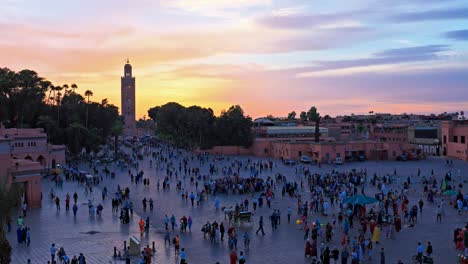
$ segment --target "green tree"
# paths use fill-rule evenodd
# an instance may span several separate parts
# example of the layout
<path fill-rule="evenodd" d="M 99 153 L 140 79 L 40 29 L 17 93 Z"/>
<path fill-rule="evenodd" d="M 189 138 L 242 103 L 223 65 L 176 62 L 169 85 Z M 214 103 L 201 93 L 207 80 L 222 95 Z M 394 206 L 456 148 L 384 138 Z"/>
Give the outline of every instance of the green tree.
<path fill-rule="evenodd" d="M 11 263 L 11 256 L 12 248 L 7 238 L 5 229 L 7 222 L 11 216 L 14 209 L 19 205 L 21 194 L 23 191 L 19 184 L 13 184 L 10 186 L 7 185 L 6 180 L 3 178 L 0 182 L 0 212 L 1 210 L 0 219 L 0 263 Z"/>
<path fill-rule="evenodd" d="M 152 120 L 156 122 L 157 120 L 157 115 L 161 107 L 159 106 L 155 106 L 157 107 L 150 108 L 148 111 L 148 115 Z"/>
<path fill-rule="evenodd" d="M 39 76 L 32 70 L 23 70 L 17 73 L 6 68 L 0 68 L 0 120 L 7 128 L 40 127 L 44 128 L 48 135 L 49 142 L 56 144 L 65 144 L 70 151 L 76 155 L 84 146 L 87 151 L 97 150 L 101 144 L 104 144 L 111 135 L 111 128 L 115 120 L 119 120 L 118 108 L 104 100 L 100 103 L 91 102 L 89 92 L 87 102 L 82 95 L 75 93 L 76 85 L 72 85 L 67 89 L 67 85 L 55 86 L 50 82 Z M 62 87 L 66 88 L 66 92 L 61 92 Z"/>
<path fill-rule="evenodd" d="M 289 113 L 288 112 L 287 119 L 290 120 L 294 120 L 296 117 L 296 113 L 297 112 L 293 111 Z"/>
<path fill-rule="evenodd" d="M 308 119 L 307 114 L 305 111 L 302 111 L 300 114 L 300 119 L 302 123 L 305 123 L 307 120 Z"/>
<path fill-rule="evenodd" d="M 244 113 L 242 109 L 239 105 L 235 105 L 230 107 L 227 111 L 223 111 L 220 116 L 217 120 L 217 128 L 218 136 L 221 140 L 221 145 L 233 145 L 249 147 L 253 142 L 253 132 L 252 128 L 253 124 L 252 119 L 249 117 L 244 116 Z"/>

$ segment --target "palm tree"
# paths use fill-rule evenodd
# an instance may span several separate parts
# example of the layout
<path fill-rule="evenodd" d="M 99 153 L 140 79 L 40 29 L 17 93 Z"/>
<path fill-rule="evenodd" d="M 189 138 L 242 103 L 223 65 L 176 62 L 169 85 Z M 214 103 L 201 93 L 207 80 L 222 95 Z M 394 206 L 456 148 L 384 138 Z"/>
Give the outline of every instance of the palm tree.
<path fill-rule="evenodd" d="M 118 153 L 118 137 L 122 134 L 123 130 L 123 125 L 121 121 L 119 120 L 115 120 L 111 128 L 111 134 L 114 138 L 114 145 L 115 157 L 117 157 Z"/>
<path fill-rule="evenodd" d="M 68 90 L 69 88 L 68 84 L 64 84 L 62 87 L 64 90 L 64 94 L 68 94 L 71 92 Z"/>
<path fill-rule="evenodd" d="M 77 85 L 73 83 L 72 85 L 71 83 L 71 88 L 73 93 L 75 93 L 75 90 L 79 87 Z"/>
<path fill-rule="evenodd" d="M 309 120 L 315 122 L 315 142 L 319 142 L 320 136 L 320 131 L 319 126 L 321 118 L 320 114 L 317 112 L 317 108 L 314 106 L 310 108 L 311 109 L 307 112 L 307 116 Z"/>
<path fill-rule="evenodd" d="M 89 90 L 86 90 L 85 93 L 86 98 L 87 96 L 87 100 L 86 115 L 86 129 L 88 126 L 88 118 L 89 108 L 90 96 L 93 96 L 93 92 Z"/>
<path fill-rule="evenodd" d="M 87 101 L 89 105 L 90 100 L 90 96 L 93 96 L 93 92 L 89 90 L 86 90 L 85 93 L 86 98 L 87 96 Z"/>
<path fill-rule="evenodd" d="M 56 102 L 57 112 L 57 126 L 60 126 L 60 105 L 62 93 L 60 91 L 64 88 L 60 86 L 55 86 L 54 89 L 54 91 L 58 92 L 54 96 Z"/>

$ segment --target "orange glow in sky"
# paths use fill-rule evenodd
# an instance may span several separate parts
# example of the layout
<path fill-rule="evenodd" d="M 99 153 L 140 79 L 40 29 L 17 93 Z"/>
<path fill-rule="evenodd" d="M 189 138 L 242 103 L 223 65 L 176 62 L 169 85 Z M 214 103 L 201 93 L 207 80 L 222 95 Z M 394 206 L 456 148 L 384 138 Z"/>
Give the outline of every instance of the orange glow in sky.
<path fill-rule="evenodd" d="M 95 102 L 105 98 L 120 107 L 120 82 L 126 57 L 130 59 L 136 79 L 137 117 L 142 118 L 150 107 L 174 101 L 187 106 L 196 105 L 212 108 L 217 114 L 235 104 L 240 104 L 248 115 L 256 117 L 269 115 L 284 116 L 293 110 L 298 113 L 314 106 L 324 115 L 376 112 L 411 113 L 425 113 L 467 110 L 468 102 L 468 46 L 461 44 L 468 35 L 460 25 L 465 22 L 455 11 L 467 8 L 466 3 L 442 4 L 428 3 L 424 7 L 432 12 L 414 13 L 421 1 L 398 1 L 387 6 L 380 4 L 370 11 L 368 1 L 329 1 L 325 4 L 316 1 L 290 0 L 279 1 L 263 0 L 182 0 L 160 1 L 137 0 L 33 1 L 4 0 L 0 13 L 0 27 L 2 34 L 0 45 L 0 66 L 15 70 L 32 69 L 56 84 L 77 84 L 79 94 L 92 89 Z"/>

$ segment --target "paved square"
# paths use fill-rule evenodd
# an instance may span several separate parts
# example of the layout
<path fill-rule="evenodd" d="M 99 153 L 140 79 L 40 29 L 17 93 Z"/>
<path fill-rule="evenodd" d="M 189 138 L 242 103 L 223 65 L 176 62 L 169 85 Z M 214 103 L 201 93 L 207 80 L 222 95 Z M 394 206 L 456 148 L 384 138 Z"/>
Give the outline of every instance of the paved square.
<path fill-rule="evenodd" d="M 135 236 L 142 239 L 142 245 L 151 244 L 154 240 L 156 252 L 152 263 L 179 263 L 179 256 L 175 254 L 173 245 L 164 246 L 164 215 L 175 215 L 176 219 L 186 216 L 191 216 L 193 223 L 192 232 L 171 231 L 171 238 L 176 234 L 180 235 L 181 247 L 186 249 L 188 263 L 229 263 L 230 250 L 227 239 L 219 244 L 211 244 L 209 239 L 204 239 L 201 228 L 208 221 L 224 222 L 227 231 L 229 225 L 222 211 L 215 209 L 215 197 L 211 196 L 199 206 L 192 207 L 190 201 L 182 200 L 180 191 L 176 190 L 177 181 L 174 174 L 169 181 L 171 189 L 162 191 L 162 184 L 168 168 L 178 172 L 178 179 L 182 181 L 182 187 L 190 193 L 195 191 L 195 185 L 190 184 L 190 176 L 183 179 L 184 169 L 179 173 L 179 163 L 186 159 L 189 168 L 200 168 L 201 175 L 208 175 L 211 163 L 219 170 L 215 177 L 222 177 L 223 168 L 227 170 L 235 159 L 243 162 L 267 160 L 253 157 L 226 157 L 222 160 L 210 156 L 208 161 L 201 165 L 195 157 L 192 161 L 192 154 L 183 152 L 161 163 L 154 161 L 150 167 L 150 154 L 139 162 L 139 168 L 150 181 L 150 187 L 132 183 L 128 173 L 128 168 L 123 170 L 112 165 L 110 169 L 116 173 L 116 179 L 107 178 L 103 175 L 104 181 L 93 187 L 93 193 L 86 196 L 83 186 L 71 181 L 65 181 L 62 187 L 57 187 L 48 179 L 44 179 L 42 185 L 43 193 L 42 208 L 29 211 L 23 223 L 31 229 L 31 245 L 27 246 L 16 242 L 16 222 L 8 236 L 13 248 L 13 263 L 25 263 L 29 257 L 33 263 L 46 263 L 50 259 L 49 248 L 52 243 L 64 248 L 70 258 L 83 252 L 88 263 L 123 263 L 123 261 L 113 258 L 113 248 L 123 249 L 123 241 Z M 386 237 L 384 231 L 380 236 L 380 245 L 374 245 L 372 260 L 366 260 L 365 263 L 379 263 L 379 247 L 385 247 L 386 263 L 396 263 L 400 259 L 405 263 L 410 263 L 411 256 L 416 254 L 417 243 L 431 241 L 434 248 L 434 263 L 456 263 L 456 255 L 460 252 L 455 249 L 453 241 L 453 230 L 458 227 L 464 227 L 468 219 L 466 211 L 460 216 L 454 208 L 445 202 L 445 214 L 442 223 L 436 223 L 436 208 L 441 198 L 437 196 L 434 205 L 427 202 L 417 172 L 419 167 L 422 176 L 430 176 L 432 170 L 439 181 L 450 170 L 454 173 L 454 181 L 467 180 L 468 164 L 454 160 L 454 168 L 448 168 L 445 164 L 445 159 L 431 158 L 427 160 L 410 162 L 375 162 L 349 163 L 335 168 L 331 165 L 324 165 L 319 168 L 312 165 L 298 165 L 291 167 L 283 165 L 280 160 L 274 160 L 274 170 L 264 170 L 259 176 L 263 178 L 281 173 L 290 181 L 300 182 L 304 177 L 295 174 L 296 167 L 307 166 L 314 173 L 329 173 L 334 169 L 341 171 L 367 169 L 368 179 L 365 190 L 367 195 L 373 196 L 377 191 L 368 181 L 375 172 L 379 176 L 391 174 L 396 170 L 400 184 L 410 175 L 414 192 L 408 192 L 409 206 L 416 204 L 421 197 L 425 203 L 422 214 L 413 228 L 404 223 L 402 229 L 393 240 Z M 281 184 L 278 184 L 271 208 L 264 206 L 255 210 L 252 223 L 235 224 L 238 234 L 238 255 L 241 250 L 245 252 L 247 263 L 311 263 L 312 259 L 304 257 L 304 231 L 294 223 L 299 217 L 297 213 L 297 198 L 281 197 Z M 119 214 L 112 212 L 111 203 L 118 185 L 130 188 L 130 196 L 135 208 L 135 213 L 128 224 L 121 224 L 118 218 Z M 258 198 L 259 193 L 253 195 L 221 194 L 216 195 L 220 202 L 220 207 L 234 205 L 247 199 Z M 78 212 L 75 218 L 73 212 L 65 210 L 65 197 L 68 192 L 71 197 L 76 190 L 78 194 Z M 93 200 L 95 205 L 102 203 L 104 209 L 101 216 L 89 217 L 87 205 L 88 199 Z M 332 220 L 332 213 L 338 214 L 339 206 L 334 206 L 326 218 L 317 212 L 307 215 L 310 222 L 318 218 L 324 223 Z M 337 225 L 334 229 L 335 234 L 330 242 L 325 243 L 331 249 L 336 247 L 341 251 L 341 227 Z M 281 209 L 281 223 L 276 231 L 272 231 L 269 218 L 274 209 Z M 148 234 L 140 237 L 138 221 L 148 216 L 151 220 L 151 228 Z M 143 197 L 154 199 L 154 210 L 143 211 L 142 202 Z M 266 236 L 255 234 L 260 216 L 264 216 Z M 48 196 L 52 187 L 61 201 L 61 210 L 57 210 L 54 202 Z M 251 239 L 250 250 L 244 249 L 242 236 L 247 230 Z M 310 192 L 304 179 L 303 201 L 310 201 Z M 240 170 L 240 177 L 250 177 L 250 171 L 244 165 Z M 292 222 L 288 225 L 286 219 L 288 205 L 292 210 Z M 102 201 L 101 192 L 105 186 L 109 191 L 108 198 Z M 358 232 L 357 223 L 350 232 L 351 241 Z M 386 186 L 388 190 L 402 188 L 395 182 Z M 87 164 L 80 164 L 81 169 L 92 171 Z M 199 180 L 199 191 L 203 186 L 203 180 Z M 131 263 L 138 263 L 138 258 L 133 258 Z M 132 168 L 132 173 L 136 176 L 137 170 Z M 467 188 L 464 181 L 464 195 Z M 365 238 L 371 237 L 368 231 Z M 159 180 L 160 190 L 156 187 Z M 323 240 L 319 237 L 319 245 Z"/>

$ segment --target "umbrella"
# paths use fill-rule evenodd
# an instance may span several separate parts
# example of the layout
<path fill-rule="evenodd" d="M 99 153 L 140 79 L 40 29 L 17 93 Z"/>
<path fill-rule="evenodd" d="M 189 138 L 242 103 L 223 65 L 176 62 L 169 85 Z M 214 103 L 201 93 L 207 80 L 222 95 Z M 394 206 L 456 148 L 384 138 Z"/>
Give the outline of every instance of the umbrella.
<path fill-rule="evenodd" d="M 458 194 L 458 192 L 454 190 L 448 190 L 444 192 L 443 195 L 448 196 L 454 196 Z"/>
<path fill-rule="evenodd" d="M 358 195 L 350 197 L 344 199 L 343 203 L 348 203 L 353 205 L 360 204 L 358 205 L 372 204 L 378 202 L 378 200 L 374 198 L 362 195 Z"/>

